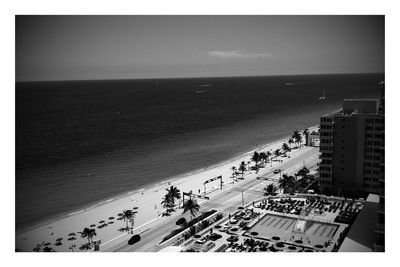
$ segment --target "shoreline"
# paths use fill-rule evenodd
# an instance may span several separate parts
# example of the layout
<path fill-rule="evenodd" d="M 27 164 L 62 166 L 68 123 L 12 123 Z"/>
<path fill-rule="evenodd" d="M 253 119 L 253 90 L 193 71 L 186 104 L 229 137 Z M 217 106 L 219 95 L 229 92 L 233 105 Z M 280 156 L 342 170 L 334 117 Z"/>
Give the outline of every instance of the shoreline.
<path fill-rule="evenodd" d="M 55 237 L 65 237 L 70 232 L 80 231 L 85 227 L 105 218 L 113 216 L 125 209 L 131 209 L 133 201 L 135 206 L 139 207 L 139 213 L 135 220 L 135 225 L 142 225 L 160 216 L 161 199 L 165 192 L 164 190 L 171 185 L 176 186 L 182 192 L 202 190 L 204 179 L 219 175 L 223 175 L 226 186 L 231 182 L 232 174 L 230 167 L 243 161 L 247 162 L 251 154 L 255 151 L 266 149 L 281 148 L 282 143 L 287 141 L 290 136 L 286 136 L 256 147 L 246 152 L 213 165 L 172 177 L 168 177 L 160 181 L 148 185 L 143 188 L 135 190 L 128 190 L 124 193 L 108 197 L 86 208 L 88 205 L 82 209 L 66 212 L 63 216 L 59 216 L 20 230 L 16 234 L 16 248 L 26 251 L 31 251 L 35 245 L 46 241 L 51 243 Z M 122 222 L 111 222 L 105 230 L 95 228 L 98 233 L 98 237 L 102 242 L 106 242 L 114 238 L 116 234 L 121 234 L 116 227 L 117 225 L 122 226 Z M 68 251 L 68 241 L 64 240 L 65 244 L 61 247 L 54 247 L 58 251 Z M 78 236 L 77 241 L 85 242 Z M 311 130 L 317 126 L 306 127 Z"/>
<path fill-rule="evenodd" d="M 159 181 L 151 183 L 144 185 L 143 184 L 144 188 L 127 190 L 118 194 L 109 196 L 105 198 L 90 202 L 77 208 L 73 210 L 62 212 L 52 218 L 45 219 L 36 223 L 22 227 L 19 229 L 16 228 L 16 235 L 20 235 L 40 227 L 56 222 L 65 218 L 71 217 L 102 206 L 110 202 L 119 200 L 122 198 L 130 196 L 147 190 L 151 190 L 156 188 L 162 185 L 162 184 L 183 179 L 189 176 L 194 175 L 207 170 L 220 167 L 227 164 L 230 164 L 244 157 L 249 156 L 255 151 L 259 151 L 264 149 L 267 147 L 272 145 L 277 142 L 284 141 L 291 136 L 285 136 L 287 137 L 277 138 L 274 140 L 270 140 L 268 143 L 255 146 L 248 151 L 244 152 L 240 152 L 230 158 L 226 160 L 221 160 L 220 162 L 183 173 L 165 178 Z M 306 128 L 313 129 L 319 125 L 314 125 Z"/>

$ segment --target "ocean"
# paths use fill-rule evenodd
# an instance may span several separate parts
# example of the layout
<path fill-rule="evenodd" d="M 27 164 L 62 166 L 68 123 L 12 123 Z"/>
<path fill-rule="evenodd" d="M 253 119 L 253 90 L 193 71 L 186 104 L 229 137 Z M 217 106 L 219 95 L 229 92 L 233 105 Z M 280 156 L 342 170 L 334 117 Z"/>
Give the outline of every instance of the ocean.
<path fill-rule="evenodd" d="M 347 74 L 343 75 L 311 75 L 248 77 L 117 80 L 38 82 L 16 82 L 16 224 L 17 230 L 87 207 L 114 196 L 146 187 L 182 174 L 188 173 L 229 160 L 253 149 L 291 134 L 296 129 L 303 130 L 307 127 L 318 124 L 320 116 L 340 108 L 343 98 L 380 98 L 379 82 L 384 79 L 384 74 Z M 322 101 L 317 99 L 325 88 L 326 99 Z"/>

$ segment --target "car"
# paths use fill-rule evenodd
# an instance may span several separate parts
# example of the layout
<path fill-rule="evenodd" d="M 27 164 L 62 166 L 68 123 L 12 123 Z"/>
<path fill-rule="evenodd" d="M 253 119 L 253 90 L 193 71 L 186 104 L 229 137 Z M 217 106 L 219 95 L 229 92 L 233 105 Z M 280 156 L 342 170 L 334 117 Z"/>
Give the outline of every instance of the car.
<path fill-rule="evenodd" d="M 197 244 L 201 244 L 201 245 L 206 243 L 207 240 L 205 239 L 199 239 L 201 240 L 197 240 L 193 243 Z"/>
<path fill-rule="evenodd" d="M 129 245 L 132 245 L 140 241 L 141 239 L 140 235 L 135 235 L 131 237 L 128 242 Z"/>
<path fill-rule="evenodd" d="M 218 239 L 223 238 L 221 237 L 223 236 L 216 233 L 212 233 L 214 234 L 211 234 L 209 238 L 210 238 L 211 241 L 216 241 Z"/>
<path fill-rule="evenodd" d="M 277 174 L 282 171 L 279 169 L 275 169 L 274 172 L 274 174 Z"/>
<path fill-rule="evenodd" d="M 231 225 L 232 224 L 236 224 L 238 221 L 238 220 L 233 218 L 233 219 L 230 220 Z"/>
<path fill-rule="evenodd" d="M 227 241 L 230 242 L 236 242 L 240 239 L 236 236 L 232 235 L 228 238 L 227 237 Z"/>

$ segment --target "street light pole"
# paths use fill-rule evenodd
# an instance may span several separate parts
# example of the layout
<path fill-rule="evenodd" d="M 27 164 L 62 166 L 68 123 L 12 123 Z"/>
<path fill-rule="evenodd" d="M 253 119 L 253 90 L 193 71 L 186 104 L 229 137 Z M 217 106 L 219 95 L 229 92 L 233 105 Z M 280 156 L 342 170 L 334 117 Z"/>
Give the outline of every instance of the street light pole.
<path fill-rule="evenodd" d="M 244 206 L 244 197 L 243 192 L 245 191 L 242 191 L 242 206 Z"/>

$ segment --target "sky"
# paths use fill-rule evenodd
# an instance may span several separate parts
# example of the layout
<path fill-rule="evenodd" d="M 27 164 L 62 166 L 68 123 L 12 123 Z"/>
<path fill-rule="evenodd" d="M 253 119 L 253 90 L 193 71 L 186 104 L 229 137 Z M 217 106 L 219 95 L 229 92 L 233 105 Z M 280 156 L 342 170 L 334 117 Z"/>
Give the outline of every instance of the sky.
<path fill-rule="evenodd" d="M 16 81 L 115 79 L 197 77 L 284 75 L 309 74 L 384 72 L 384 16 L 279 16 L 275 15 L 243 16 L 148 16 L 142 15 L 122 16 L 20 16 L 16 17 Z"/>

